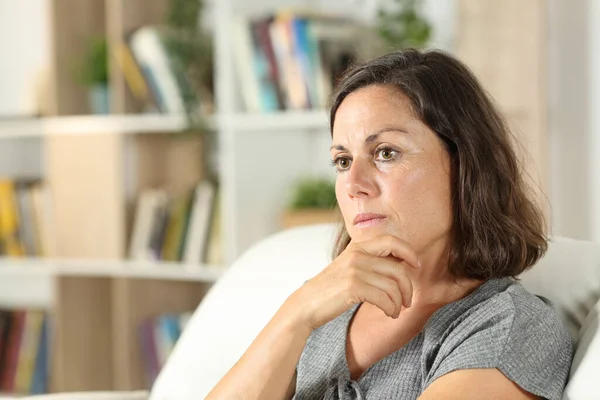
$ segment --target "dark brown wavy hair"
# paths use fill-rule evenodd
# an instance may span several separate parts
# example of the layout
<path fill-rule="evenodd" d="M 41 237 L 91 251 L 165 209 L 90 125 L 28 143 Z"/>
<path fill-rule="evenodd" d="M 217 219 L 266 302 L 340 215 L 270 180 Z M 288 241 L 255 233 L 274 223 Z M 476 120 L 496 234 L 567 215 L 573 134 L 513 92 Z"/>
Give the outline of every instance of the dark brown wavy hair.
<path fill-rule="evenodd" d="M 510 276 L 515 277 L 536 263 L 547 250 L 546 228 L 542 212 L 532 199 L 524 180 L 521 166 L 511 142 L 513 138 L 506 125 L 490 98 L 469 69 L 454 57 L 437 50 L 423 52 L 411 49 L 388 54 L 349 69 L 340 80 L 334 97 L 330 114 L 330 127 L 332 133 L 337 109 L 349 94 L 369 85 L 387 85 L 395 87 L 408 97 L 415 113 L 444 142 L 451 159 L 451 179 L 453 223 L 451 230 L 451 247 L 449 257 L 449 270 L 456 277 L 487 279 Z M 351 239 L 342 223 L 334 250 L 334 256 L 340 255 Z"/>

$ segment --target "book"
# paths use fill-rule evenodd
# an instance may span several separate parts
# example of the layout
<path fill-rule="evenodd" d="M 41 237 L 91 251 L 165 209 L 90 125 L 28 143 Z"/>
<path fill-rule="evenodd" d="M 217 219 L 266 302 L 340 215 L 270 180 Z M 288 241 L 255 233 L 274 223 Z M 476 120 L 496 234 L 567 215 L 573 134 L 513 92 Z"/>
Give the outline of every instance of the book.
<path fill-rule="evenodd" d="M 181 77 L 177 76 L 177 73 L 164 46 L 160 31 L 157 27 L 149 26 L 144 26 L 135 31 L 131 36 L 129 43 L 131 50 L 144 77 L 158 104 L 159 109 L 164 113 L 171 114 L 185 114 L 186 110 L 180 85 Z"/>
<path fill-rule="evenodd" d="M 364 26 L 349 19 L 325 14 L 283 10 L 272 15 L 249 22 L 239 17 L 234 24 L 235 57 L 242 95 L 247 112 L 266 112 L 276 110 L 324 109 L 329 103 L 331 94 L 337 78 L 356 60 L 362 44 L 368 36 Z"/>
<path fill-rule="evenodd" d="M 1 390 L 5 392 L 13 392 L 15 388 L 15 379 L 17 371 L 22 338 L 25 327 L 26 312 L 21 310 L 13 312 L 12 316 L 11 327 L 8 337 L 6 349 L 6 354 L 4 358 L 4 363 L 2 366 L 0 384 Z"/>
<path fill-rule="evenodd" d="M 280 72 L 277 65 L 277 61 L 269 31 L 269 27 L 273 19 L 272 17 L 267 17 L 269 18 L 259 20 L 252 24 L 252 28 L 258 41 L 258 46 L 260 46 L 268 63 L 269 72 L 269 80 L 273 83 L 277 99 L 277 105 L 279 110 L 285 109 L 285 103 L 284 94 L 281 89 L 280 78 Z"/>
<path fill-rule="evenodd" d="M 210 231 L 206 253 L 205 261 L 208 265 L 215 266 L 219 266 L 224 264 L 221 234 L 221 222 L 222 224 L 221 215 L 220 192 L 216 190 L 213 203 L 214 203 L 210 226 Z"/>
<path fill-rule="evenodd" d="M 52 257 L 58 254 L 57 249 L 57 245 L 55 220 L 54 203 L 50 186 L 41 182 L 39 182 L 30 187 L 29 193 L 33 210 L 34 231 L 36 247 L 36 254 L 45 257 Z"/>
<path fill-rule="evenodd" d="M 21 241 L 19 233 L 19 215 L 14 182 L 10 180 L 5 179 L 0 181 L 0 242 L 2 249 L 2 253 L 9 256 L 24 256 L 24 247 Z"/>
<path fill-rule="evenodd" d="M 39 338 L 38 351 L 36 356 L 33 375 L 29 392 L 33 394 L 42 394 L 48 391 L 49 354 L 49 345 L 50 335 L 49 318 L 45 314 L 42 323 L 41 332 Z"/>
<path fill-rule="evenodd" d="M 154 259 L 152 251 L 152 240 L 156 229 L 155 225 L 160 212 L 167 204 L 168 198 L 167 194 L 164 190 L 156 189 L 144 190 L 139 197 L 134 220 L 134 225 L 131 237 L 130 244 L 129 255 L 131 259 L 142 260 L 150 260 Z"/>
<path fill-rule="evenodd" d="M 160 371 L 160 366 L 155 343 L 156 341 L 154 327 L 154 320 L 150 318 L 143 321 L 140 325 L 139 330 L 141 349 L 147 384 L 148 388 L 152 387 L 153 384 Z"/>
<path fill-rule="evenodd" d="M 19 236 L 21 237 L 24 250 L 24 255 L 31 256 L 41 255 L 38 253 L 39 245 L 37 242 L 38 238 L 36 234 L 35 220 L 33 200 L 31 194 L 31 190 L 32 184 L 29 182 L 18 182 L 15 184 L 16 200 L 18 208 L 18 213 L 20 217 L 19 232 Z"/>
<path fill-rule="evenodd" d="M 204 181 L 197 186 L 194 196 L 194 200 L 191 211 L 188 234 L 186 238 L 185 247 L 183 254 L 183 262 L 191 264 L 199 264 L 205 261 L 207 246 L 209 239 L 211 216 L 213 209 L 215 194 L 215 189 L 212 183 Z"/>
<path fill-rule="evenodd" d="M 179 314 L 165 314 L 153 316 L 145 319 L 140 323 L 138 330 L 142 356 L 142 360 L 146 377 L 148 387 L 151 387 L 157 376 L 169 357 L 193 313 L 191 312 L 184 312 Z"/>
<path fill-rule="evenodd" d="M 243 18 L 238 16 L 232 21 L 233 51 L 235 58 L 236 67 L 239 79 L 239 83 L 246 110 L 249 112 L 258 112 L 261 110 L 260 87 L 259 80 L 253 67 L 253 44 L 248 21 Z"/>
<path fill-rule="evenodd" d="M 255 28 L 255 24 L 252 23 L 249 25 L 252 48 L 254 71 L 254 75 L 258 81 L 259 91 L 259 96 L 260 112 L 267 112 L 279 109 L 279 105 L 277 89 L 277 83 L 273 78 L 270 62 L 267 56 L 265 48 L 263 46 L 264 43 L 259 33 Z"/>
<path fill-rule="evenodd" d="M 190 193 L 186 193 L 173 200 L 170 206 L 169 218 L 163 243 L 161 259 L 167 261 L 180 261 L 180 253 L 181 243 L 185 241 L 187 220 L 190 206 L 191 208 L 192 194 Z"/>
<path fill-rule="evenodd" d="M 132 52 L 127 42 L 121 41 L 116 47 L 114 51 L 115 58 L 121 70 L 132 95 L 138 100 L 150 108 L 150 111 L 158 111 L 158 105 L 147 83 L 143 73 Z M 155 92 L 157 89 L 155 86 Z"/>
<path fill-rule="evenodd" d="M 36 310 L 27 310 L 25 313 L 25 319 L 21 343 L 20 344 L 18 361 L 14 381 L 14 390 L 18 393 L 29 393 L 32 384 L 37 356 L 38 352 L 44 319 L 44 312 Z"/>
<path fill-rule="evenodd" d="M 300 64 L 297 58 L 297 54 L 294 47 L 294 42 L 292 26 L 293 18 L 287 15 L 282 15 L 275 18 L 271 24 L 270 29 L 270 35 L 275 51 L 278 67 L 281 72 L 281 76 L 280 83 L 284 89 L 286 96 L 286 109 L 306 109 L 310 106 Z"/>
<path fill-rule="evenodd" d="M 1 377 L 1 372 L 5 363 L 5 358 L 7 353 L 8 341 L 8 336 L 10 331 L 11 323 L 11 313 L 7 311 L 0 310 L 0 375 Z"/>

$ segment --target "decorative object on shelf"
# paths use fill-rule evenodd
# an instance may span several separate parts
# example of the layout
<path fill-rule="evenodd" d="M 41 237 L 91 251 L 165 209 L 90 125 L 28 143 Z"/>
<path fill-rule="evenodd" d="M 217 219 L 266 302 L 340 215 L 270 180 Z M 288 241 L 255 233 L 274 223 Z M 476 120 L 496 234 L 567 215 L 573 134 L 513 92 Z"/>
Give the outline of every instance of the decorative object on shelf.
<path fill-rule="evenodd" d="M 282 219 L 282 225 L 284 228 L 321 223 L 334 222 L 339 220 L 339 213 L 336 206 L 335 185 L 332 181 L 324 178 L 304 178 L 296 185 L 291 202 Z"/>
<path fill-rule="evenodd" d="M 426 46 L 431 38 L 432 30 L 432 26 L 423 15 L 421 10 L 422 0 L 393 0 L 392 4 L 379 10 L 377 21 L 377 31 L 386 46 L 396 49 L 411 47 L 422 48 Z"/>
<path fill-rule="evenodd" d="M 106 37 L 103 36 L 99 37 L 93 37 L 89 39 L 87 48 L 81 63 L 76 72 L 76 77 L 80 84 L 88 88 L 88 93 L 91 110 L 93 114 L 107 114 L 110 112 L 109 75 L 108 50 L 108 45 Z"/>

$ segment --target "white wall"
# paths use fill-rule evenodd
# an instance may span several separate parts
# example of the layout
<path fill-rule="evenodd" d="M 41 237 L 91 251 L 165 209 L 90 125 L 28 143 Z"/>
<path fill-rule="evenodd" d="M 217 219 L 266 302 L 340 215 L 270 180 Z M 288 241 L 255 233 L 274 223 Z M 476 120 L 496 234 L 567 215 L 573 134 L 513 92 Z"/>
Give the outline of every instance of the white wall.
<path fill-rule="evenodd" d="M 590 203 L 592 206 L 590 211 L 591 233 L 590 239 L 600 242 L 600 23 L 600 2 L 596 0 L 590 0 L 588 16 L 587 20 L 589 40 L 588 44 L 589 60 L 589 81 L 588 106 L 590 141 L 589 151 L 588 156 L 590 160 L 589 169 Z"/>
<path fill-rule="evenodd" d="M 37 111 L 34 97 L 36 80 L 40 71 L 47 63 L 49 52 L 49 32 L 48 13 L 50 0 L 0 0 L 0 69 L 0 116 L 17 116 L 25 114 L 33 114 Z"/>
<path fill-rule="evenodd" d="M 550 39 L 549 66 L 550 72 L 549 76 L 551 157 L 551 199 L 554 220 L 553 229 L 554 234 L 583 239 L 600 240 L 600 159 L 600 27 L 597 23 L 600 19 L 600 2 L 593 0 L 566 2 L 562 0 L 550 0 L 549 29 Z"/>

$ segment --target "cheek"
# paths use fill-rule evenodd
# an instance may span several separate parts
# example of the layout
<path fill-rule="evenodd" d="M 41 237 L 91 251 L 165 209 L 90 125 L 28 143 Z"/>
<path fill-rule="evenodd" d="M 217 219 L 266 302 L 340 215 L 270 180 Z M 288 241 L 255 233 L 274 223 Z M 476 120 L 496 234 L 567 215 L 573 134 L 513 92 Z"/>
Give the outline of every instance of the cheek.
<path fill-rule="evenodd" d="M 388 174 L 382 185 L 382 191 L 390 208 L 397 214 L 398 218 L 403 224 L 410 225 L 411 230 L 419 230 L 426 226 L 431 226 L 447 227 L 451 218 L 450 191 L 450 177 L 443 171 L 429 165 L 413 166 L 405 170 L 400 166 Z"/>

